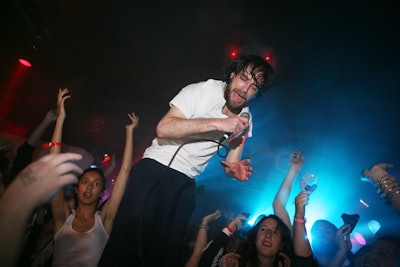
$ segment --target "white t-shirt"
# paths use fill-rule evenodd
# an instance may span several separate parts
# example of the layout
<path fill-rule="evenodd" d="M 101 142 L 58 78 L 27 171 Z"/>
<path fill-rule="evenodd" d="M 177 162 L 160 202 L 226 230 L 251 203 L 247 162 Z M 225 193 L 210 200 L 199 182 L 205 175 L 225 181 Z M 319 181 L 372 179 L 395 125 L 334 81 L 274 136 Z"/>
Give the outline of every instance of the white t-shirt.
<path fill-rule="evenodd" d="M 156 138 L 152 141 L 152 145 L 145 150 L 143 158 L 150 158 L 155 160 L 164 165 L 168 166 L 172 159 L 171 168 L 185 174 L 189 177 L 194 179 L 205 169 L 211 157 L 217 152 L 218 146 L 218 142 L 224 133 L 216 131 L 212 131 L 187 138 L 176 139 Z M 170 101 L 169 105 L 177 107 L 188 119 L 202 118 L 225 118 L 229 117 L 221 112 L 226 102 L 224 96 L 224 91 L 225 83 L 217 80 L 209 79 L 209 80 L 189 85 L 185 87 Z M 241 111 L 250 113 L 248 137 L 252 135 L 252 118 L 248 107 L 244 107 Z M 199 142 L 194 142 L 197 140 L 204 140 Z M 175 156 L 173 155 L 179 149 Z M 205 139 L 214 141 L 206 141 Z M 183 147 L 179 148 L 184 143 Z"/>

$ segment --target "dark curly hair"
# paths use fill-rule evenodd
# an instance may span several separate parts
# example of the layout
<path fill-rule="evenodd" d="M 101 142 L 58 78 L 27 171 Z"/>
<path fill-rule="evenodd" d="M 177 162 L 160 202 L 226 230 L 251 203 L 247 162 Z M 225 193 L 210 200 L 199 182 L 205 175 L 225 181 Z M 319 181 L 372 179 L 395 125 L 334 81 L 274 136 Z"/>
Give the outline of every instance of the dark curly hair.
<path fill-rule="evenodd" d="M 256 82 L 258 88 L 257 97 L 262 96 L 271 86 L 273 82 L 274 78 L 274 72 L 272 67 L 269 63 L 259 56 L 255 55 L 241 55 L 236 58 L 230 61 L 225 67 L 225 82 L 229 84 L 231 80 L 231 73 L 238 74 L 250 67 L 251 69 L 250 74 L 251 72 L 252 77 Z M 262 73 L 262 78 L 257 80 L 255 75 L 260 72 Z"/>

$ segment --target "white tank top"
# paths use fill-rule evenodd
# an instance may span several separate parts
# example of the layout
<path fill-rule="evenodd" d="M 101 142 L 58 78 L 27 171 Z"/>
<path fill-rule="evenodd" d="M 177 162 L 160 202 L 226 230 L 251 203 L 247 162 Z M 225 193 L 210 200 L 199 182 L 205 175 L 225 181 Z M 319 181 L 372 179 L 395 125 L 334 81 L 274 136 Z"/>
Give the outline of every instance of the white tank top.
<path fill-rule="evenodd" d="M 85 232 L 78 232 L 72 229 L 72 223 L 75 216 L 75 211 L 73 210 L 71 214 L 67 219 L 64 224 L 54 237 L 54 245 L 52 266 L 77 266 L 82 267 L 97 266 L 105 246 L 108 240 L 109 236 L 104 227 L 101 219 L 99 210 L 95 213 L 95 223 L 92 228 Z"/>

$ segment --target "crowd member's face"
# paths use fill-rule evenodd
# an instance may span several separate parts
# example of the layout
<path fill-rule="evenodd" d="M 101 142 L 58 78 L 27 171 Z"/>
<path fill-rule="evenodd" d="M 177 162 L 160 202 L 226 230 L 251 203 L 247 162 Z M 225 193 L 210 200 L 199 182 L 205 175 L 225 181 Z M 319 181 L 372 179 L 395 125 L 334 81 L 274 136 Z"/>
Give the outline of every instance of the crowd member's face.
<path fill-rule="evenodd" d="M 256 238 L 256 246 L 259 257 L 272 258 L 276 257 L 281 247 L 282 235 L 281 231 L 278 227 L 277 221 L 271 218 L 268 218 L 263 220 L 257 233 Z"/>
<path fill-rule="evenodd" d="M 89 205 L 97 202 L 102 195 L 104 186 L 103 184 L 102 177 L 97 172 L 89 171 L 88 170 L 80 179 L 76 189 L 76 192 L 78 196 L 79 203 L 85 204 Z"/>
<path fill-rule="evenodd" d="M 378 240 L 370 245 L 364 248 L 360 252 L 355 254 L 354 265 L 356 267 L 365 267 L 363 266 L 372 267 L 396 267 L 400 266 L 400 249 L 398 245 L 397 246 L 391 242 L 386 240 Z"/>
<path fill-rule="evenodd" d="M 240 109 L 247 105 L 248 101 L 253 98 L 254 98 L 258 91 L 257 83 L 254 79 L 251 74 L 251 68 L 250 67 L 237 74 L 231 73 L 231 79 L 225 91 L 225 98 L 227 102 L 227 106 L 231 109 L 235 110 Z M 261 73 L 257 71 L 256 75 L 256 79 L 261 80 Z"/>

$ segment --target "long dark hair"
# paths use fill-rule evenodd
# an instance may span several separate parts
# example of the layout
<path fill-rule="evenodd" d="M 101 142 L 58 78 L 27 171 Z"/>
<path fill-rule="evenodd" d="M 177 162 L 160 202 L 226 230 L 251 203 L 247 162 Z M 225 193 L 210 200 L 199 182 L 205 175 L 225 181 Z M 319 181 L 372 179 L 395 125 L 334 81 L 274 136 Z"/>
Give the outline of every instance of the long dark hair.
<path fill-rule="evenodd" d="M 255 225 L 251 228 L 244 234 L 244 238 L 239 246 L 237 253 L 241 255 L 239 262 L 239 267 L 255 267 L 259 265 L 259 261 L 257 255 L 256 241 L 257 233 L 263 221 L 269 218 L 275 220 L 278 224 L 278 229 L 280 230 L 282 237 L 281 244 L 283 245 L 281 251 L 285 253 L 289 258 L 293 258 L 294 253 L 293 242 L 290 229 L 286 225 L 278 216 L 272 214 L 267 216 L 265 215 L 260 215 L 257 219 Z M 276 255 L 276 258 L 272 266 L 278 266 L 278 255 Z"/>

